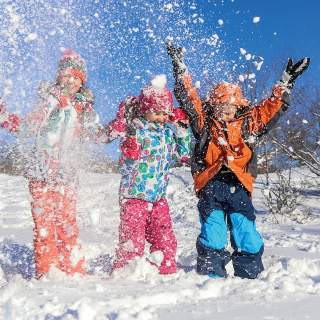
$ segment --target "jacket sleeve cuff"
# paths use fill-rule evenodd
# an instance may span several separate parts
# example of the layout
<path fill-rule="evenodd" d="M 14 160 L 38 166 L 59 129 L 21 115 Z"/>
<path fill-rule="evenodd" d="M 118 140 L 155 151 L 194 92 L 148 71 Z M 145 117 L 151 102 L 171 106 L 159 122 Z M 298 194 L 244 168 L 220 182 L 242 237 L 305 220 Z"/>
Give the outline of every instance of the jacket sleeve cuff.
<path fill-rule="evenodd" d="M 279 99 L 285 104 L 288 106 L 289 106 L 290 102 L 291 91 L 287 86 L 280 82 L 274 86 L 272 94 L 275 99 Z"/>

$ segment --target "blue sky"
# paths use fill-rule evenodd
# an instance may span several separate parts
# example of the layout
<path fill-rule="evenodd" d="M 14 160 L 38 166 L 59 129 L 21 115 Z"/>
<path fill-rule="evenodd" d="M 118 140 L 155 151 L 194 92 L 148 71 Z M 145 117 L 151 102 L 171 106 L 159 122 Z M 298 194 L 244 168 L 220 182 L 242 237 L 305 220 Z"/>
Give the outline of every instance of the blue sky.
<path fill-rule="evenodd" d="M 130 94 L 138 94 L 141 87 L 147 83 L 154 74 L 163 73 L 168 74 L 169 86 L 173 85 L 170 61 L 166 54 L 164 43 L 168 36 L 186 49 L 186 61 L 195 79 L 201 82 L 201 94 L 214 83 L 221 80 L 238 81 L 239 75 L 249 71 L 255 73 L 258 87 L 267 73 L 270 83 L 278 79 L 289 55 L 295 58 L 310 56 L 312 60 L 311 68 L 301 81 L 300 85 L 313 79 L 318 85 L 320 68 L 319 60 L 320 48 L 318 37 L 320 30 L 320 3 L 315 0 L 298 1 L 280 0 L 259 1 L 249 0 L 211 0 L 191 1 L 174 0 L 146 1 L 139 0 L 127 1 L 74 0 L 64 1 L 50 0 L 13 1 L 5 0 L 0 2 L 0 64 L 0 94 L 6 97 L 10 110 L 24 113 L 31 109 L 36 99 L 36 89 L 40 80 L 53 80 L 61 47 L 68 47 L 80 52 L 87 62 L 89 75 L 89 87 L 93 90 L 96 97 L 96 108 L 103 122 L 111 120 L 121 99 Z M 241 47 L 254 57 L 247 61 L 240 52 Z M 255 69 L 253 61 L 264 61 L 260 71 Z M 112 146 L 106 149 L 114 156 L 116 147 Z M 253 23 L 253 17 L 260 17 L 259 23 Z M 260 91 L 266 92 L 265 84 Z"/>

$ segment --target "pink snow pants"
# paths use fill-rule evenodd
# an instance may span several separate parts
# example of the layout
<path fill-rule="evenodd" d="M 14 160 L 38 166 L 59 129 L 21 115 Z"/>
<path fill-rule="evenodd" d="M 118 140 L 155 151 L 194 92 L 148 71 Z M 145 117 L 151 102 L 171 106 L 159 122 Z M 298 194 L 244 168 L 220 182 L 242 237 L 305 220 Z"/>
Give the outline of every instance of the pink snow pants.
<path fill-rule="evenodd" d="M 116 254 L 116 259 L 113 266 L 113 270 L 125 266 L 131 260 L 144 254 L 145 240 L 151 244 L 150 251 L 152 253 L 157 251 L 161 251 L 163 255 L 163 259 L 159 268 L 159 274 L 168 274 L 176 272 L 176 263 L 175 258 L 177 243 L 172 227 L 172 222 L 170 217 L 168 204 L 166 199 L 162 199 L 154 203 L 136 199 L 125 199 L 121 205 L 121 211 L 119 233 L 119 242 Z"/>

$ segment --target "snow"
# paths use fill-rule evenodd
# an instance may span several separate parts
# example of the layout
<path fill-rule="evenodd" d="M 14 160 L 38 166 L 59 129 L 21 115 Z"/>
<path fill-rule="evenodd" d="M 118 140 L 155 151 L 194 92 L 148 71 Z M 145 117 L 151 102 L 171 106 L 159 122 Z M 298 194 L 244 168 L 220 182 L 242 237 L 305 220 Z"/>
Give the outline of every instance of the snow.
<path fill-rule="evenodd" d="M 186 45 L 186 63 L 197 78 L 206 69 L 210 70 L 208 78 L 215 83 L 225 79 L 234 81 L 239 73 L 252 68 L 243 57 L 231 57 L 238 61 L 230 66 L 228 51 L 231 44 L 223 28 L 232 17 L 241 13 L 232 8 L 228 19 L 219 9 L 224 9 L 223 1 L 219 4 L 215 2 L 214 16 L 208 15 L 196 1 L 165 1 L 157 3 L 145 2 L 141 6 L 135 1 L 83 1 L 75 4 L 71 1 L 63 1 L 59 4 L 48 0 L 31 0 L 26 2 L 5 0 L 0 5 L 3 12 L 1 26 L 0 43 L 1 61 L 0 78 L 1 84 L 6 79 L 13 79 L 13 87 L 4 86 L 1 95 L 5 97 L 11 110 L 17 110 L 23 114 L 31 108 L 36 100 L 37 86 L 42 79 L 53 81 L 56 73 L 56 66 L 59 58 L 58 47 L 63 46 L 71 47 L 82 55 L 87 62 L 90 87 L 95 93 L 97 111 L 110 121 L 119 101 L 128 94 L 136 94 L 150 79 L 150 74 L 146 69 L 147 65 L 151 73 L 166 73 L 171 83 L 171 65 L 164 46 L 165 38 L 171 38 L 176 45 Z M 104 77 L 105 72 L 113 77 L 106 77 L 107 84 L 96 80 Z M 251 20 L 254 13 L 246 12 L 244 18 Z M 239 32 L 245 32 L 249 30 L 239 28 Z M 202 83 L 202 90 L 206 90 L 206 86 Z M 111 106 L 106 111 L 105 105 Z M 230 71 L 234 66 L 234 72 Z"/>
<path fill-rule="evenodd" d="M 218 137 L 218 143 L 221 145 L 227 145 L 227 141 L 223 138 L 222 137 Z"/>
<path fill-rule="evenodd" d="M 238 77 L 240 82 L 244 82 L 245 80 L 245 76 L 240 74 L 239 77 Z"/>
<path fill-rule="evenodd" d="M 240 51 L 241 55 L 245 55 L 246 54 L 246 50 L 244 48 L 240 48 Z"/>
<path fill-rule="evenodd" d="M 264 271 L 257 280 L 245 280 L 234 277 L 231 264 L 227 266 L 229 279 L 210 279 L 195 273 L 196 256 L 195 243 L 199 230 L 198 215 L 190 172 L 183 168 L 172 170 L 168 194 L 175 232 L 178 240 L 178 271 L 176 275 L 160 276 L 148 260 L 158 266 L 162 258 L 160 253 L 150 254 L 146 245 L 145 258 L 135 260 L 125 268 L 109 275 L 118 235 L 119 214 L 118 193 L 120 175 L 81 173 L 78 208 L 78 221 L 80 229 L 80 246 L 72 252 L 73 262 L 85 255 L 88 272 L 86 277 L 67 277 L 58 270 L 52 269 L 49 275 L 39 280 L 34 279 L 32 222 L 27 180 L 22 177 L 0 174 L 0 319 L 68 320 L 73 319 L 175 319 L 230 320 L 318 319 L 320 288 L 320 229 L 319 188 L 310 186 L 304 191 L 303 204 L 292 212 L 292 216 L 302 216 L 305 209 L 311 210 L 316 215 L 302 225 L 286 219 L 281 225 L 275 224 L 273 217 L 267 214 L 262 195 L 271 192 L 260 183 L 264 177 L 258 176 L 253 197 L 257 212 L 257 224 L 265 239 Z M 208 79 L 215 79 L 223 75 L 230 76 L 226 53 L 230 42 L 223 32 L 212 34 L 212 29 L 204 36 L 189 25 L 196 24 L 200 29 L 205 27 L 205 22 L 216 21 L 221 28 L 226 23 L 217 16 L 212 20 L 201 14 L 195 1 L 161 3 L 162 12 L 153 4 L 146 3 L 136 8 L 134 20 L 126 7 L 135 8 L 128 2 L 107 1 L 99 11 L 92 11 L 86 0 L 83 6 L 75 6 L 72 1 L 60 5 L 44 1 L 29 1 L 13 4 L 7 0 L 0 6 L 3 10 L 1 36 L 1 70 L 2 96 L 13 99 L 9 110 L 24 110 L 23 102 L 32 105 L 29 92 L 35 92 L 40 78 L 48 78 L 55 74 L 59 46 L 64 52 L 64 45 L 79 49 L 85 56 L 92 73 L 107 69 L 108 74 L 120 74 L 122 79 L 113 78 L 93 89 L 100 97 L 103 113 L 106 105 L 114 106 L 109 102 L 111 94 L 117 102 L 132 89 L 133 78 L 138 85 L 150 80 L 143 73 L 149 76 L 163 66 L 170 65 L 167 55 L 162 53 L 164 38 L 174 40 L 177 45 L 187 45 L 186 58 L 192 70 L 197 68 Z M 258 72 L 265 60 L 241 47 L 239 61 L 232 61 L 235 73 L 241 82 L 256 79 L 251 63 Z M 152 86 L 160 90 L 168 83 L 165 74 L 152 79 Z M 303 178 L 311 184 L 315 179 L 303 170 L 297 170 L 294 174 L 296 179 Z M 256 15 L 251 21 L 256 24 L 262 19 Z M 142 36 L 147 42 L 143 46 L 137 37 Z M 225 145 L 226 141 L 219 137 L 219 144 Z M 240 74 L 244 69 L 250 70 L 249 74 Z M 44 236 L 48 230 L 43 229 L 39 232 Z M 145 50 L 149 59 L 142 59 Z M 19 76 L 23 85 L 16 83 Z M 189 14 L 185 7 L 195 11 Z M 100 89 L 107 86 L 109 92 Z M 195 85 L 200 89 L 200 80 Z M 133 243 L 127 242 L 128 249 Z M 52 135 L 51 144 L 56 139 Z M 201 84 L 205 90 L 205 81 Z"/>
<path fill-rule="evenodd" d="M 256 57 L 255 55 L 248 52 L 245 48 L 241 47 L 240 48 L 240 53 L 243 57 L 244 55 L 245 60 L 248 61 L 252 62 L 255 67 L 257 71 L 261 71 L 260 70 L 264 61 L 264 58 L 259 56 Z M 255 76 L 251 76 L 254 74 L 252 73 L 250 74 L 249 74 L 248 78 L 251 79 L 255 78 Z"/>
<path fill-rule="evenodd" d="M 206 42 L 207 42 L 208 45 L 213 46 L 217 46 L 219 43 L 220 38 L 219 37 L 217 34 L 213 34 L 212 36 L 208 38 Z"/>
<path fill-rule="evenodd" d="M 260 70 L 262 65 L 264 61 L 262 60 L 259 62 L 255 62 L 257 61 L 253 62 L 255 66 L 257 71 L 259 71 Z"/>
<path fill-rule="evenodd" d="M 199 229 L 196 197 L 193 193 L 192 180 L 188 169 L 181 168 L 171 171 L 168 197 L 178 244 L 178 271 L 176 275 L 164 276 L 159 275 L 155 267 L 143 259 L 138 259 L 126 268 L 118 271 L 110 277 L 107 272 L 110 268 L 117 240 L 117 230 L 119 221 L 118 190 L 120 176 L 116 174 L 103 174 L 81 173 L 78 209 L 78 218 L 82 248 L 81 253 L 85 255 L 90 272 L 86 277 L 70 278 L 65 276 L 57 270 L 52 270 L 48 276 L 40 280 L 26 278 L 34 273 L 33 265 L 30 261 L 32 254 L 32 224 L 27 183 L 24 178 L 0 174 L 0 266 L 0 319 L 7 319 L 171 319 L 218 319 L 222 320 L 237 319 L 255 320 L 260 319 L 318 319 L 318 304 L 320 293 L 320 224 L 319 195 L 311 189 L 305 194 L 304 203 L 317 215 L 305 225 L 289 222 L 279 225 L 274 223 L 272 217 L 266 214 L 262 199 L 263 177 L 259 176 L 255 185 L 256 189 L 253 196 L 255 206 L 257 210 L 257 225 L 265 240 L 265 251 L 264 258 L 265 270 L 257 280 L 246 280 L 233 277 L 230 263 L 227 267 L 230 276 L 226 279 L 211 279 L 196 274 L 195 269 L 196 257 L 195 242 Z M 161 256 L 151 256 L 146 247 L 146 257 L 156 263 L 160 262 Z M 296 180 L 309 174 L 300 170 L 295 173 Z M 15 243 L 20 251 L 20 256 L 14 258 L 13 251 Z"/>
<path fill-rule="evenodd" d="M 255 23 L 255 24 L 260 22 L 260 17 L 258 16 L 253 17 L 253 21 L 252 19 L 253 23 Z"/>
<path fill-rule="evenodd" d="M 164 7 L 165 11 L 169 12 L 173 12 L 173 4 L 169 3 L 167 4 L 165 4 Z"/>
<path fill-rule="evenodd" d="M 247 60 L 251 60 L 252 56 L 250 53 L 246 53 L 248 54 L 245 54 L 245 59 Z"/>

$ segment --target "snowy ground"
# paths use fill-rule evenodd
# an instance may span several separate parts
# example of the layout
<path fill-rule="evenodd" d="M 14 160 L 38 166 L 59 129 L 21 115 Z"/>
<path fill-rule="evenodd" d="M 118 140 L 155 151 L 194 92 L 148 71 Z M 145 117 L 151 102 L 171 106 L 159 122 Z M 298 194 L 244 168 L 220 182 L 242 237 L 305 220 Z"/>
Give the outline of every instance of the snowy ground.
<path fill-rule="evenodd" d="M 32 225 L 26 179 L 0 174 L 0 266 L 0 319 L 44 319 L 48 320 L 65 319 L 79 319 L 83 320 L 100 319 L 203 319 L 241 319 L 252 320 L 263 319 L 267 320 L 284 319 L 319 319 L 320 285 L 320 199 L 319 189 L 310 187 L 305 191 L 304 208 L 311 208 L 315 216 L 303 225 L 288 221 L 280 225 L 274 223 L 271 216 L 266 214 L 261 195 L 261 178 L 257 179 L 254 201 L 258 211 L 257 224 L 265 239 L 265 250 L 264 261 L 266 269 L 257 280 L 245 280 L 232 277 L 232 266 L 228 264 L 229 278 L 216 280 L 196 275 L 194 267 L 196 258 L 195 249 L 195 240 L 199 230 L 196 206 L 196 198 L 193 194 L 190 176 L 187 171 L 180 169 L 173 171 L 169 188 L 169 197 L 175 229 L 178 240 L 178 255 L 179 270 L 176 275 L 161 276 L 144 260 L 137 261 L 130 267 L 110 277 L 107 275 L 116 243 L 119 218 L 118 195 L 119 174 L 92 174 L 83 176 L 79 198 L 79 220 L 83 249 L 88 260 L 89 270 L 92 274 L 84 278 L 67 278 L 57 271 L 53 271 L 48 277 L 38 281 L 32 278 L 34 271 L 32 261 Z M 298 172 L 296 178 L 304 173 Z"/>

